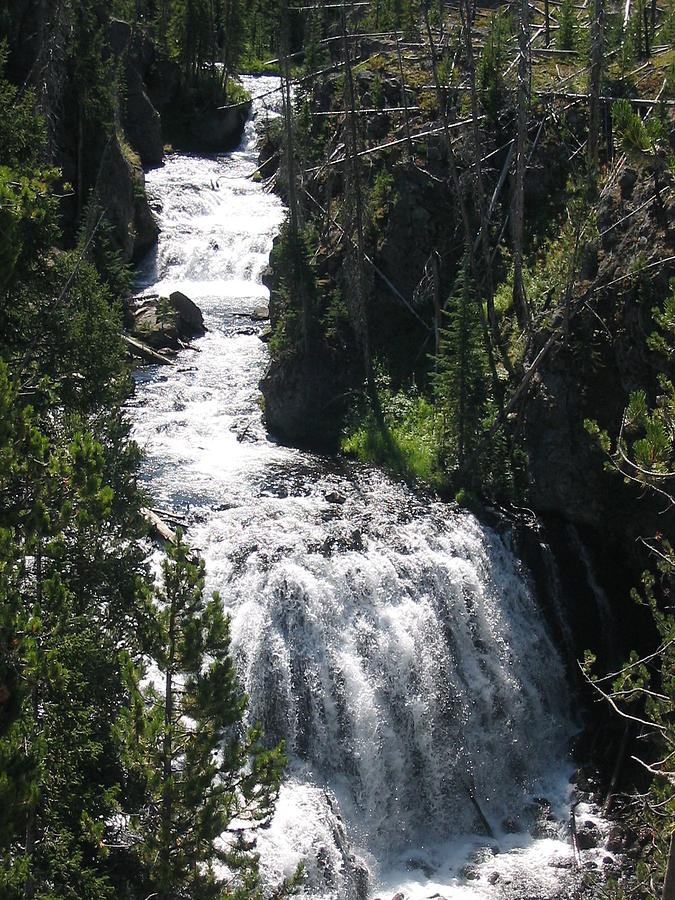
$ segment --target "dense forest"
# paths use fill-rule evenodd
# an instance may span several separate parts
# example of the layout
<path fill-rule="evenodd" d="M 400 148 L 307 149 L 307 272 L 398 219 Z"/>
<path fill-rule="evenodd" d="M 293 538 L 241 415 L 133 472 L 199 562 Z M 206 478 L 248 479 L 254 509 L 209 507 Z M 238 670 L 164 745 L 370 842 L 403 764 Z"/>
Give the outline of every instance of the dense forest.
<path fill-rule="evenodd" d="M 273 435 L 296 446 L 354 457 L 483 515 L 488 509 L 558 516 L 591 530 L 633 575 L 633 600 L 649 610 L 650 628 L 621 642 L 630 659 L 612 676 L 588 654 L 583 667 L 586 685 L 637 738 L 617 812 L 635 837 L 620 878 L 586 885 L 586 897 L 675 898 L 675 638 L 672 606 L 675 408 L 673 349 L 675 342 L 675 7 L 671 1 L 494 3 L 401 0 L 291 5 L 285 0 L 11 0 L 0 11 L 0 892 L 6 898 L 283 897 L 301 888 L 302 868 L 270 886 L 261 874 L 255 836 L 272 818 L 286 762 L 284 746 L 246 723 L 246 702 L 230 654 L 229 622 L 218 594 L 204 595 L 204 565 L 176 533 L 157 580 L 152 575 L 148 498 L 139 485 L 140 451 L 132 440 L 125 406 L 134 388 L 125 338 L 135 265 L 157 239 L 143 174 L 175 147 L 212 154 L 236 146 L 250 105 L 238 73 L 279 74 L 284 114 L 269 123 L 253 179 L 279 191 L 289 211 L 270 258 L 270 365 L 261 383 L 266 424 Z"/>

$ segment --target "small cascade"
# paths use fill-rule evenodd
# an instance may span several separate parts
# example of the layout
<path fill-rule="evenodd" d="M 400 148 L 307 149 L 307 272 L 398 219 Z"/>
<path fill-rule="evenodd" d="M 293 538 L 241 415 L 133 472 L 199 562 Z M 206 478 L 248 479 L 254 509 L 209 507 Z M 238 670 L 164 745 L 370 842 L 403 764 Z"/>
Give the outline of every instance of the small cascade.
<path fill-rule="evenodd" d="M 615 649 L 618 644 L 616 637 L 616 620 L 606 593 L 596 575 L 594 564 L 587 548 L 573 523 L 569 523 L 566 528 L 570 544 L 582 565 L 591 595 L 594 598 L 599 627 L 598 631 L 606 659 L 611 660 L 615 654 Z"/>

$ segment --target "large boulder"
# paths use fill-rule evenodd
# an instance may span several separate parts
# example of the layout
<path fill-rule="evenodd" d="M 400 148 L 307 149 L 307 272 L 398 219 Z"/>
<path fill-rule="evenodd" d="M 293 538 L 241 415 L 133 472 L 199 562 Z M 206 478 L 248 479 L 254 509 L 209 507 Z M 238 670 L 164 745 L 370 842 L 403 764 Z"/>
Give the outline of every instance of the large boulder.
<path fill-rule="evenodd" d="M 327 348 L 317 347 L 317 353 L 291 360 L 272 361 L 260 383 L 265 405 L 265 422 L 270 433 L 284 443 L 316 450 L 335 451 L 339 445 L 340 431 L 346 406 L 345 397 L 353 384 L 346 384 L 341 373 L 345 371 L 339 359 L 332 358 Z"/>
<path fill-rule="evenodd" d="M 193 301 L 180 291 L 175 291 L 169 297 L 170 301 L 178 316 L 178 326 L 181 336 L 191 337 L 197 334 L 204 333 L 205 329 L 202 312 L 199 308 Z"/>
<path fill-rule="evenodd" d="M 154 349 L 163 349 L 178 350 L 185 341 L 205 331 L 202 314 L 198 307 L 183 293 L 176 291 L 168 298 L 157 295 L 144 296 L 136 299 L 133 311 L 131 329 L 132 335 Z"/>
<path fill-rule="evenodd" d="M 221 108 L 213 107 L 204 111 L 201 115 L 196 115 L 186 123 L 185 132 L 185 143 L 192 149 L 208 152 L 215 152 L 231 150 L 239 144 L 251 106 L 250 102 L 244 102 L 233 106 Z"/>
<path fill-rule="evenodd" d="M 178 317 L 166 299 L 156 295 L 138 299 L 134 312 L 134 322 L 132 328 L 132 335 L 155 350 L 164 349 L 176 350 L 180 347 L 179 340 Z"/>

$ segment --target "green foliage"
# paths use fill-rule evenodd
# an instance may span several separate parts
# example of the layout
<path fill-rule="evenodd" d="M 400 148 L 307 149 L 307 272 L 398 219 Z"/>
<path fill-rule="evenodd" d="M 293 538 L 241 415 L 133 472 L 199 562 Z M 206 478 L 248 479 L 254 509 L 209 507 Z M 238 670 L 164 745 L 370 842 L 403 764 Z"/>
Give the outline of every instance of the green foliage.
<path fill-rule="evenodd" d="M 638 113 L 634 112 L 629 100 L 618 100 L 613 103 L 612 112 L 615 130 L 619 145 L 630 163 L 640 169 L 651 171 L 664 167 L 661 151 L 665 149 L 663 122 L 659 116 L 654 116 L 646 121 L 642 120 Z"/>
<path fill-rule="evenodd" d="M 0 44 L 0 132 L 3 136 L 0 146 L 0 292 L 6 289 L 14 277 L 20 276 L 31 267 L 36 256 L 43 252 L 56 238 L 56 203 L 53 196 L 53 187 L 57 175 L 56 170 L 44 165 L 40 154 L 44 139 L 44 125 L 36 114 L 34 94 L 28 90 L 20 96 L 17 88 L 3 79 L 6 54 Z M 4 315 L 0 311 L 0 327 Z"/>
<path fill-rule="evenodd" d="M 185 676 L 175 726 L 190 720 L 199 728 L 172 758 L 174 770 L 158 788 L 156 764 L 164 746 L 156 702 L 148 713 L 139 685 L 143 662 L 154 658 L 166 669 L 166 614 L 152 605 L 140 495 L 136 486 L 139 450 L 131 441 L 122 406 L 130 394 L 129 370 L 120 340 L 121 320 L 118 292 L 126 289 L 128 277 L 94 201 L 87 210 L 75 251 L 54 250 L 59 234 L 54 184 L 58 174 L 42 165 L 44 129 L 29 91 L 20 94 L 0 76 L 0 378 L 0 843 L 0 896 L 10 898 L 87 898 L 147 897 L 153 884 L 164 884 L 167 897 L 183 896 L 186 882 L 193 896 L 229 896 L 248 900 L 262 896 L 257 861 L 247 838 L 232 842 L 220 854 L 237 878 L 228 892 L 217 886 L 209 868 L 213 834 L 236 814 L 255 828 L 269 820 L 283 765 L 282 747 L 266 748 L 258 728 L 239 735 L 244 706 L 228 655 L 228 626 L 217 598 L 203 603 L 200 586 L 203 570 L 181 557 L 168 566 L 165 602 L 171 597 L 180 608 L 180 673 Z M 99 7 L 85 2 L 74 7 L 70 62 L 81 79 L 93 78 L 81 100 L 83 136 L 102 117 L 115 129 L 105 79 L 109 73 L 101 53 Z M 176 815 L 163 818 L 158 830 L 149 825 L 166 796 L 174 796 Z M 159 846 L 177 851 L 158 860 L 152 853 Z M 92 27 L 91 47 L 83 46 L 83 29 Z M 182 893 L 164 878 L 176 872 Z M 189 778 L 177 776 L 186 761 Z"/>
<path fill-rule="evenodd" d="M 490 117 L 495 118 L 504 104 L 504 82 L 503 77 L 507 48 L 507 43 L 511 35 L 511 20 L 509 14 L 502 10 L 498 10 L 490 16 L 490 26 L 483 50 L 478 63 L 478 84 L 481 90 L 481 102 L 486 113 Z"/>
<path fill-rule="evenodd" d="M 316 316 L 312 316 L 308 323 L 305 309 L 314 310 L 316 305 L 316 277 L 312 259 L 312 232 L 310 228 L 300 229 L 297 238 L 293 236 L 290 220 L 286 219 L 279 237 L 275 242 L 271 259 L 274 270 L 278 275 L 278 285 L 274 293 L 276 324 L 269 342 L 271 356 L 275 359 L 289 358 L 308 346 L 309 342 L 315 337 Z"/>
<path fill-rule="evenodd" d="M 578 36 L 578 25 L 576 13 L 573 0 L 562 0 L 558 16 L 559 29 L 556 34 L 556 45 L 558 49 L 570 51 L 577 49 Z"/>
<path fill-rule="evenodd" d="M 148 689 L 144 700 L 151 707 L 144 737 L 148 750 L 137 746 L 137 753 L 148 759 L 146 771 L 150 795 L 149 812 L 144 813 L 137 826 L 143 838 L 142 852 L 149 870 L 150 880 L 159 897 L 254 898 L 263 896 L 257 857 L 251 835 L 270 822 L 286 759 L 282 744 L 267 750 L 259 726 L 240 734 L 247 702 L 240 692 L 229 650 L 229 624 L 217 593 L 208 601 L 203 596 L 204 563 L 195 561 L 178 533 L 176 544 L 169 547 L 162 567 L 163 585 L 158 595 L 161 634 L 159 664 L 164 690 Z M 215 864 L 225 865 L 227 874 L 216 874 Z M 281 888 L 277 896 L 286 896 L 291 884 Z"/>
<path fill-rule="evenodd" d="M 647 857 L 641 861 L 643 883 L 657 885 L 663 882 L 675 811 L 675 727 L 672 712 L 675 707 L 675 619 L 672 606 L 672 593 L 675 586 L 675 551 L 670 534 L 658 534 L 644 542 L 654 558 L 654 570 L 643 572 L 641 589 L 632 591 L 633 600 L 650 608 L 659 638 L 659 644 L 653 652 L 641 659 L 634 650 L 608 692 L 620 710 L 628 710 L 649 725 L 649 740 L 644 751 L 643 764 L 655 778 L 641 804 L 640 823 L 649 833 Z M 633 391 L 625 408 L 621 429 L 615 441 L 594 422 L 585 422 L 587 430 L 608 456 L 607 467 L 622 476 L 627 484 L 635 485 L 661 503 L 667 512 L 675 502 L 671 486 L 675 473 L 675 386 L 665 375 L 661 375 L 659 396 L 653 409 L 644 390 Z M 653 311 L 658 330 L 649 340 L 650 348 L 672 361 L 675 344 L 675 289 L 661 308 Z M 593 678 L 598 685 L 608 680 Z"/>
<path fill-rule="evenodd" d="M 436 402 L 442 418 L 442 456 L 445 467 L 450 471 L 462 468 L 465 462 L 474 452 L 482 435 L 483 423 L 487 414 L 488 396 L 486 388 L 488 382 L 486 354 L 484 350 L 479 310 L 468 271 L 468 261 L 465 261 L 464 268 L 458 279 L 455 290 L 446 307 L 446 327 L 442 332 L 437 368 L 433 381 Z"/>
<path fill-rule="evenodd" d="M 359 415 L 351 426 L 347 428 L 340 447 L 344 453 L 355 456 L 362 461 L 384 466 L 412 482 L 419 481 L 429 484 L 439 484 L 441 475 L 438 465 L 438 440 L 437 417 L 432 403 L 413 387 L 409 390 L 392 393 L 389 379 L 381 373 L 377 379 L 378 397 L 382 415 L 369 406 Z"/>
<path fill-rule="evenodd" d="M 658 34 L 659 43 L 672 48 L 675 47 L 675 0 L 667 0 L 665 7 L 665 11 L 661 21 L 661 25 Z"/>
<path fill-rule="evenodd" d="M 375 176 L 368 200 L 366 217 L 375 241 L 382 241 L 384 236 L 383 232 L 390 212 L 396 204 L 397 198 L 394 188 L 394 177 L 388 168 L 384 167 L 379 170 Z"/>

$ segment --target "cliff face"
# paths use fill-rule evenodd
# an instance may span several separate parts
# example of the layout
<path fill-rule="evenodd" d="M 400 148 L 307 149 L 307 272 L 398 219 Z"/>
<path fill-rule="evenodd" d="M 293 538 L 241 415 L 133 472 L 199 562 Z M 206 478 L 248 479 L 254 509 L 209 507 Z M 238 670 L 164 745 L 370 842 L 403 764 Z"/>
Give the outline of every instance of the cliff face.
<path fill-rule="evenodd" d="M 239 141 L 248 112 L 246 103 L 228 110 L 196 109 L 192 92 L 184 85 L 178 65 L 158 55 L 150 31 L 110 17 L 106 5 L 92 6 L 91 19 L 86 26 L 75 20 L 76 11 L 62 0 L 14 0 L 7 18 L 9 56 L 7 73 L 14 82 L 32 84 L 45 119 L 50 159 L 62 170 L 64 183 L 72 185 L 75 191 L 62 205 L 62 225 L 66 241 L 73 242 L 86 202 L 95 201 L 105 212 L 116 243 L 125 261 L 138 260 L 156 241 L 158 228 L 145 194 L 144 170 L 163 164 L 165 137 L 170 139 L 174 110 L 181 110 L 182 132 L 192 150 L 214 152 L 231 148 Z M 91 45 L 97 50 L 84 62 L 73 45 L 78 27 L 85 34 L 84 56 Z"/>
<path fill-rule="evenodd" d="M 324 333 L 315 334 L 307 349 L 300 345 L 293 346 L 290 354 L 276 355 L 273 351 L 271 361 L 260 384 L 264 400 L 265 420 L 268 428 L 273 435 L 288 444 L 316 450 L 333 452 L 338 449 L 342 424 L 349 407 L 349 398 L 363 380 L 363 374 L 353 353 L 352 336 L 346 328 L 337 329 L 329 340 Z M 270 291 L 269 315 L 272 335 L 283 329 L 285 308 L 279 270 L 270 265 L 262 279 Z M 274 245 L 277 249 L 281 238 L 277 238 Z"/>
<path fill-rule="evenodd" d="M 655 201 L 653 176 L 627 169 L 601 199 L 598 208 L 597 275 L 586 284 L 587 303 L 571 330 L 569 341 L 547 360 L 535 377 L 524 415 L 524 432 L 531 503 L 538 511 L 553 512 L 634 546 L 635 539 L 673 526 L 672 511 L 663 516 L 663 505 L 622 484 L 621 478 L 604 470 L 602 453 L 594 448 L 584 428 L 584 419 L 593 419 L 612 435 L 618 434 L 629 392 L 645 388 L 652 403 L 658 394 L 657 377 L 664 364 L 663 357 L 649 350 L 645 339 L 654 329 L 652 310 L 658 299 L 667 295 L 669 279 L 675 274 L 673 261 L 662 263 L 675 255 L 675 199 L 665 189 L 663 210 Z M 674 179 L 666 174 L 671 189 Z"/>
<path fill-rule="evenodd" d="M 667 295 L 669 279 L 675 270 L 675 206 L 671 174 L 661 173 L 661 203 L 655 199 L 653 175 L 623 167 L 614 183 L 586 202 L 598 212 L 596 237 L 584 239 L 583 257 L 575 283 L 576 312 L 567 335 L 549 305 L 559 285 L 544 285 L 537 310 L 537 323 L 521 369 L 525 372 L 553 333 L 559 335 L 530 386 L 516 426 L 528 488 L 526 502 L 533 510 L 582 526 L 635 552 L 636 538 L 673 526 L 659 507 L 622 483 L 622 478 L 605 470 L 606 459 L 587 433 L 583 420 L 594 420 L 611 435 L 617 435 L 630 392 L 643 387 L 654 404 L 663 358 L 648 349 L 646 339 L 654 328 L 652 308 Z M 437 120 L 416 121 L 413 129 L 428 135 L 408 161 L 404 148 L 389 149 L 403 131 L 384 111 L 359 121 L 360 139 L 368 155 L 361 168 L 368 301 L 367 314 L 372 357 L 383 361 L 393 386 L 428 383 L 434 350 L 435 299 L 442 305 L 451 292 L 462 261 L 464 242 L 458 200 L 451 181 Z M 312 224 L 313 263 L 319 291 L 313 316 L 322 324 L 308 348 L 287 335 L 287 354 L 277 354 L 261 384 L 270 432 L 289 442 L 335 450 L 355 396 L 364 387 L 362 358 L 350 308 L 350 250 L 340 226 L 350 206 L 346 170 L 323 163 L 305 185 L 324 205 L 306 205 L 304 213 Z M 566 187 L 571 171 L 565 135 L 549 128 L 531 149 L 525 195 L 526 223 L 540 248 L 554 247 L 566 220 Z M 483 123 L 483 171 L 488 199 L 493 194 L 506 158 L 512 110 L 508 110 L 492 125 Z M 458 130 L 453 149 L 460 168 L 460 189 L 470 209 L 474 209 L 471 136 Z M 355 81 L 359 105 L 371 108 L 376 87 L 393 106 L 397 97 L 386 76 L 360 72 Z M 491 224 L 493 235 L 504 234 L 513 194 L 513 175 L 507 175 L 502 192 L 495 192 Z M 329 75 L 313 87 L 312 108 L 340 115 L 336 76 Z M 323 338 L 334 292 L 346 300 L 341 342 L 330 347 Z M 339 128 L 327 146 L 303 133 L 303 147 L 313 148 L 313 163 L 340 156 Z M 287 311 L 278 297 L 278 275 L 272 267 L 270 312 L 274 329 L 282 328 Z M 582 111 L 572 111 L 566 124 L 582 141 L 587 124 Z M 509 268 L 496 260 L 497 278 L 508 285 Z M 388 150 L 379 156 L 369 148 L 381 142 Z M 510 341 L 508 319 L 503 332 Z"/>

